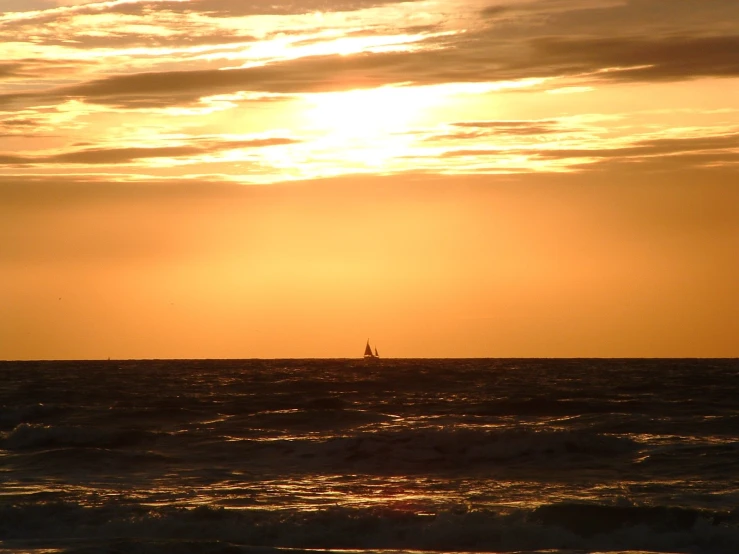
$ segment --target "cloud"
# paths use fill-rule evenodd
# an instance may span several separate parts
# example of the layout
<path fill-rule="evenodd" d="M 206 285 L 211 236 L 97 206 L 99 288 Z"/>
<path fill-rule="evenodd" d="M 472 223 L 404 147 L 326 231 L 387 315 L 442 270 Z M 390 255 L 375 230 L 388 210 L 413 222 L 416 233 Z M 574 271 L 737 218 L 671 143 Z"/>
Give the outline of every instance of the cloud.
<path fill-rule="evenodd" d="M 77 76 L 82 71 L 92 69 L 97 66 L 97 62 L 92 61 L 61 58 L 50 59 L 27 57 L 4 63 L 0 63 L 0 80 L 14 80 L 16 86 L 28 79 L 40 79 L 59 78 L 66 79 Z"/>
<path fill-rule="evenodd" d="M 206 16 L 213 19 L 268 15 L 279 16 L 299 15 L 319 13 L 351 12 L 396 4 L 420 1 L 421 0 L 333 0 L 273 0 L 269 1 L 257 0 L 191 0 L 187 1 L 173 0 L 144 1 L 123 2 L 89 2 L 84 4 L 52 8 L 48 5 L 42 6 L 36 11 L 28 11 L 19 18 L 17 13 L 5 18 L 0 13 L 0 25 L 7 20 L 14 26 L 48 24 L 58 21 L 68 23 L 75 17 L 105 14 L 139 17 L 150 21 L 171 16 Z"/>
<path fill-rule="evenodd" d="M 15 63 L 0 63 L 0 79 L 4 79 L 10 77 L 16 76 L 17 72 L 21 64 Z"/>
<path fill-rule="evenodd" d="M 696 37 L 676 37 L 653 39 L 637 37 L 613 38 L 589 38 L 583 39 L 553 38 L 532 40 L 533 55 L 528 61 L 528 69 L 541 69 L 547 72 L 588 73 L 614 68 L 619 70 L 602 72 L 597 78 L 601 80 L 636 81 L 677 80 L 701 77 L 739 77 L 739 34 L 731 36 Z"/>
<path fill-rule="evenodd" d="M 455 127 L 479 129 L 488 132 L 512 135 L 535 135 L 561 132 L 566 131 L 557 120 L 541 120 L 537 121 L 521 120 L 491 120 L 487 121 L 473 121 L 457 122 L 450 124 Z"/>
<path fill-rule="evenodd" d="M 20 116 L 16 116 L 3 119 L 0 119 L 0 131 L 4 132 L 2 136 L 11 136 L 29 138 L 30 136 L 37 137 L 40 132 L 48 132 L 52 129 L 39 118 Z"/>
<path fill-rule="evenodd" d="M 221 151 L 245 148 L 257 148 L 293 144 L 301 142 L 295 139 L 274 137 L 232 141 L 196 141 L 192 144 L 156 147 L 93 148 L 80 149 L 62 153 L 43 156 L 35 156 L 8 154 L 0 154 L 0 165 L 72 164 L 122 164 L 135 162 L 141 160 L 160 158 L 180 158 L 215 153 Z"/>
<path fill-rule="evenodd" d="M 668 156 L 687 153 L 712 152 L 714 156 L 733 158 L 739 150 L 739 132 L 721 135 L 697 137 L 648 139 L 634 142 L 631 146 L 612 148 L 590 149 L 539 149 L 526 151 L 527 154 L 534 155 L 541 158 L 557 159 L 574 158 L 642 158 L 658 156 Z"/>
<path fill-rule="evenodd" d="M 8 54 L 0 66 L 0 134 L 35 137 L 42 131 L 59 134 L 54 142 L 34 142 L 35 150 L 20 151 L 17 139 L 7 140 L 0 163 L 9 166 L 140 164 L 163 170 L 164 164 L 143 164 L 145 160 L 200 157 L 236 146 L 157 137 L 181 137 L 193 132 L 223 131 L 234 125 L 257 135 L 275 126 L 300 128 L 306 137 L 328 136 L 352 121 L 331 122 L 339 106 L 321 121 L 325 128 L 308 129 L 312 115 L 292 117 L 320 100 L 307 94 L 379 87 L 463 83 L 541 83 L 509 90 L 532 92 L 513 107 L 510 97 L 495 96 L 492 85 L 400 91 L 398 96 L 441 92 L 450 108 L 462 105 L 468 90 L 475 108 L 441 116 L 419 109 L 418 128 L 402 137 L 419 152 L 419 167 L 430 172 L 443 168 L 471 172 L 504 159 L 532 170 L 572 167 L 586 159 L 593 164 L 616 160 L 640 163 L 659 156 L 680 157 L 686 163 L 730 163 L 733 147 L 698 141 L 663 142 L 659 129 L 671 124 L 664 115 L 639 115 L 637 111 L 655 108 L 652 100 L 622 98 L 623 87 L 607 87 L 611 84 L 690 81 L 701 78 L 739 78 L 739 16 L 739 4 L 706 0 L 705 4 L 687 0 L 671 9 L 654 0 L 513 0 L 497 3 L 472 0 L 456 3 L 450 0 L 398 7 L 392 2 L 365 0 L 250 1 L 201 0 L 190 2 L 130 2 L 86 4 L 22 15 L 0 15 L 0 41 L 15 36 L 18 41 L 0 45 Z M 315 175 L 344 167 L 341 154 L 316 141 L 290 151 Z M 376 155 L 380 148 L 356 138 L 357 166 L 370 171 L 367 159 L 381 158 L 388 171 L 407 169 L 405 145 Z M 692 115 L 680 121 L 685 132 L 723 133 L 732 126 L 713 115 Z M 621 123 L 586 124 L 560 115 L 580 109 L 611 114 L 632 110 Z M 676 91 L 666 109 L 682 108 L 694 101 L 689 96 L 710 82 L 657 87 Z M 542 91 L 567 85 L 590 86 L 593 93 L 578 99 L 551 97 Z M 117 144 L 94 137 L 102 130 L 110 137 L 153 137 L 151 142 Z M 728 92 L 709 93 L 710 107 L 726 106 Z M 371 50 L 378 42 L 359 40 L 376 34 L 393 51 Z M 297 99 L 288 105 L 265 107 L 260 103 L 287 98 Z M 436 163 L 423 155 L 442 150 L 447 162 Z M 383 5 L 389 8 L 357 13 L 334 13 Z M 266 158 L 260 161 L 262 171 L 279 171 Z M 169 44 L 167 48 L 128 48 L 140 44 Z M 270 12 L 275 17 L 231 18 Z M 213 48 L 191 48 L 195 44 L 212 44 Z M 685 5 L 694 10 L 695 26 Z"/>
<path fill-rule="evenodd" d="M 690 33 L 701 35 L 708 33 L 732 34 L 736 31 L 739 18 L 739 4 L 722 0 L 682 0 L 678 2 L 666 2 L 662 0 L 600 0 L 596 2 L 589 0 L 531 0 L 527 1 L 507 0 L 503 2 L 492 2 L 478 13 L 482 18 L 495 26 L 501 36 L 509 37 L 554 36 L 616 36 L 626 29 L 630 32 L 644 36 L 665 36 Z"/>
<path fill-rule="evenodd" d="M 384 58 L 367 55 L 354 56 L 320 56 L 250 68 L 226 70 L 201 70 L 146 72 L 105 77 L 77 85 L 62 87 L 48 91 L 31 91 L 0 95 L 0 105 L 26 100 L 38 103 L 77 99 L 93 103 L 135 107 L 144 107 L 174 105 L 191 102 L 205 96 L 238 91 L 251 91 L 289 93 L 315 91 L 329 91 L 353 88 L 380 86 L 388 81 L 379 70 L 373 75 L 367 72 L 373 65 L 380 69 Z"/>
<path fill-rule="evenodd" d="M 57 47 L 77 49 L 102 49 L 159 48 L 183 51 L 188 48 L 200 46 L 235 46 L 257 40 L 250 33 L 236 28 L 226 28 L 217 22 L 194 20 L 186 15 L 161 14 L 155 19 L 143 13 L 140 17 L 108 14 L 91 14 L 87 18 L 100 18 L 100 22 L 88 19 L 81 21 L 84 16 L 80 14 L 71 15 L 42 12 L 37 17 L 15 22 L 11 25 L 0 26 L 0 38 L 9 41 L 25 41 L 29 35 L 33 35 L 33 42 L 48 47 Z"/>
<path fill-rule="evenodd" d="M 234 50 L 239 47 L 257 40 L 253 35 L 237 33 L 229 33 L 224 30 L 210 30 L 181 28 L 170 35 L 166 36 L 128 32 L 115 32 L 101 33 L 94 35 L 76 34 L 72 37 L 50 37 L 44 42 L 48 44 L 83 49 L 103 48 L 108 49 L 113 48 L 122 49 L 140 47 L 153 48 L 169 48 L 179 50 L 183 50 L 190 47 L 205 46 L 222 46 L 221 50 Z M 186 52 L 181 53 L 185 55 L 190 55 Z"/>
<path fill-rule="evenodd" d="M 483 17 L 488 18 L 496 17 L 505 14 L 511 13 L 512 10 L 510 6 L 500 5 L 492 5 L 486 7 L 482 9 L 480 13 Z"/>
<path fill-rule="evenodd" d="M 62 50 L 79 50 L 100 49 L 106 51 L 104 57 L 107 64 L 115 61 L 113 50 L 129 50 L 120 54 L 138 62 L 126 65 L 125 72 L 142 65 L 150 67 L 163 62 L 169 70 L 177 63 L 205 64 L 198 57 L 207 49 L 210 55 L 220 50 L 226 57 L 241 59 L 244 44 L 301 34 L 309 40 L 320 35 L 319 41 L 326 41 L 325 33 L 343 29 L 350 36 L 361 36 L 362 32 L 399 34 L 415 31 L 399 29 L 398 25 L 412 29 L 430 28 L 425 19 L 410 16 L 409 2 L 371 1 L 330 2 L 323 0 L 265 2 L 233 0 L 194 0 L 192 1 L 97 2 L 24 13 L 0 14 L 0 42 L 24 44 L 33 49 L 47 48 L 52 58 Z M 393 3 L 405 6 L 406 17 L 389 19 L 386 14 L 378 19 L 377 11 L 369 14 L 359 23 L 352 11 L 385 6 L 392 10 Z"/>
<path fill-rule="evenodd" d="M 402 83 L 425 85 L 449 82 L 477 82 L 511 80 L 535 77 L 586 75 L 596 81 L 643 81 L 692 79 L 698 77 L 739 77 L 739 34 L 735 36 L 703 37 L 675 37 L 659 39 L 632 37 L 610 38 L 547 38 L 530 40 L 514 57 L 492 37 L 486 43 L 483 38 L 448 49 L 435 49 L 417 52 L 396 52 L 339 56 L 313 56 L 273 63 L 264 66 L 230 70 L 202 69 L 179 71 L 155 71 L 109 76 L 70 86 L 0 95 L 0 105 L 24 100 L 55 101 L 75 98 L 93 103 L 135 107 L 175 105 L 194 101 L 204 96 L 239 91 L 252 91 L 282 93 L 318 92 L 366 88 Z"/>
<path fill-rule="evenodd" d="M 198 13 L 221 17 L 239 17 L 255 15 L 296 15 L 320 12 L 337 12 L 354 11 L 408 1 L 418 1 L 414 0 L 303 0 L 297 2 L 293 0 L 271 0 L 267 2 L 262 0 L 192 0 L 188 2 L 173 1 L 126 3 L 115 6 L 110 11 L 117 13 L 136 15 L 141 15 L 164 11 L 176 13 Z"/>
<path fill-rule="evenodd" d="M 722 151 L 723 152 L 697 152 L 679 153 L 667 156 L 631 157 L 608 157 L 595 160 L 579 166 L 575 165 L 571 166 L 576 171 L 581 170 L 589 174 L 596 173 L 600 176 L 606 174 L 616 174 L 647 175 L 659 173 L 670 175 L 671 180 L 690 171 L 701 172 L 695 174 L 696 183 L 700 183 L 702 178 L 709 173 L 723 174 L 726 182 L 735 182 L 737 172 L 739 168 L 739 153 Z"/>
<path fill-rule="evenodd" d="M 38 121 L 28 118 L 7 118 L 0 121 L 0 125 L 8 127 L 33 127 L 38 125 Z"/>
<path fill-rule="evenodd" d="M 130 109 L 188 105 L 206 96 L 244 91 L 283 93 L 324 92 L 405 83 L 424 85 L 452 82 L 483 82 L 552 77 L 571 77 L 600 82 L 687 80 L 702 77 L 739 77 L 739 3 L 716 0 L 685 0 L 666 7 L 664 0 L 639 0 L 595 3 L 583 0 L 558 0 L 494 3 L 475 13 L 459 15 L 466 32 L 442 36 L 425 36 L 412 51 L 312 56 L 276 61 L 263 66 L 223 70 L 213 61 L 195 60 L 186 47 L 198 44 L 221 45 L 225 52 L 238 43 L 255 41 L 249 26 L 242 32 L 237 25 L 220 26 L 220 20 L 237 15 L 331 12 L 392 5 L 397 2 L 378 0 L 323 0 L 287 1 L 196 0 L 189 2 L 152 2 L 96 3 L 28 13 L 26 20 L 0 19 L 0 38 L 20 37 L 32 29 L 37 45 L 56 44 L 74 48 L 119 48 L 134 45 L 172 45 L 173 51 L 131 54 L 124 73 L 110 74 L 118 60 L 108 60 L 105 76 L 87 77 L 96 62 L 37 57 L 0 63 L 0 79 L 62 75 L 66 79 L 0 94 L 0 106 L 53 103 L 71 99 Z M 343 21 L 341 29 L 353 36 L 361 36 L 383 22 L 387 26 L 388 11 L 380 20 Z M 403 20 L 392 33 L 408 32 L 411 28 L 423 33 L 437 27 L 418 24 L 425 20 Z M 75 18 L 104 16 L 107 23 L 99 28 L 88 22 L 78 25 Z M 265 28 L 267 33 L 288 31 L 284 24 Z M 323 24 L 316 18 L 316 29 L 331 29 L 337 22 Z M 322 39 L 307 35 L 301 45 Z M 116 25 L 116 16 L 126 17 L 125 22 Z M 181 64 L 190 64 L 186 70 L 175 69 Z M 147 29 L 156 27 L 160 32 L 151 34 Z"/>
<path fill-rule="evenodd" d="M 494 137 L 533 137 L 558 133 L 567 133 L 575 131 L 581 131 L 582 129 L 564 126 L 560 121 L 553 120 L 494 120 L 453 122 L 448 124 L 451 129 L 433 133 L 420 139 L 424 142 L 467 140 L 476 140 Z"/>
<path fill-rule="evenodd" d="M 457 149 L 449 150 L 441 154 L 442 158 L 473 157 L 480 157 L 499 156 L 503 157 L 510 156 L 511 152 L 503 149 L 488 148 L 484 149 Z"/>
<path fill-rule="evenodd" d="M 510 171 L 509 161 L 524 158 L 532 162 L 560 162 L 557 167 L 565 167 L 577 171 L 592 171 L 637 169 L 651 171 L 671 171 L 706 168 L 735 167 L 739 166 L 739 132 L 720 135 L 676 138 L 653 138 L 638 140 L 624 146 L 608 146 L 608 142 L 601 142 L 602 147 L 580 148 L 557 148 L 544 144 L 538 147 L 514 145 L 508 146 L 482 144 L 480 148 L 454 148 L 443 151 L 438 157 L 450 160 L 469 158 L 474 159 L 479 172 L 481 162 L 505 162 L 504 166 L 490 169 Z M 526 170 L 531 172 L 531 164 L 524 164 Z"/>

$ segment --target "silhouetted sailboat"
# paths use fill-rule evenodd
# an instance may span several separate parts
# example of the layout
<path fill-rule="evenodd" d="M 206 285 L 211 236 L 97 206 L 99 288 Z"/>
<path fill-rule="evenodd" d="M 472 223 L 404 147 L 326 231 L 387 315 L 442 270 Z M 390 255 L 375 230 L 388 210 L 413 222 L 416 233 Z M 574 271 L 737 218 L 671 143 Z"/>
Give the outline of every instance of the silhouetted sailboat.
<path fill-rule="evenodd" d="M 373 352 L 368 339 L 366 345 L 364 353 L 364 358 L 367 359 L 375 359 L 379 358 L 379 355 L 376 346 L 373 354 Z"/>

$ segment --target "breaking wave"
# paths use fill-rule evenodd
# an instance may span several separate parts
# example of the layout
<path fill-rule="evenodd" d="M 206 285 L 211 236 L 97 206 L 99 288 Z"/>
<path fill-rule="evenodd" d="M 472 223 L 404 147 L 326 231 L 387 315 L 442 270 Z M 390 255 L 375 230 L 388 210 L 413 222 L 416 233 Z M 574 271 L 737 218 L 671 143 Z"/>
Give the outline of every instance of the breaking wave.
<path fill-rule="evenodd" d="M 416 467 L 424 470 L 449 468 L 457 470 L 487 464 L 508 464 L 513 461 L 525 464 L 544 464 L 577 465 L 583 462 L 592 463 L 597 459 L 605 463 L 631 453 L 640 447 L 630 438 L 603 435 L 582 431 L 482 430 L 476 429 L 426 429 L 368 433 L 322 440 L 281 440 L 255 445 L 259 450 L 279 450 L 285 459 L 313 460 L 313 464 L 324 459 L 331 465 L 381 471 L 396 470 L 408 471 Z"/>
<path fill-rule="evenodd" d="M 21 423 L 0 440 L 0 447 L 7 450 L 21 450 L 56 447 L 118 447 L 129 446 L 147 441 L 154 440 L 158 434 L 149 431 L 131 430 L 113 430 L 103 429 L 86 426 L 58 426 L 39 424 Z"/>
<path fill-rule="evenodd" d="M 84 507 L 62 503 L 0 507 L 0 537 L 9 542 L 31 536 L 38 539 L 73 540 L 77 539 L 130 541 L 131 550 L 118 548 L 119 552 L 139 552 L 134 545 L 151 541 L 176 541 L 183 546 L 209 540 L 213 549 L 199 551 L 224 551 L 226 545 L 248 545 L 254 547 L 460 551 L 505 551 L 628 550 L 727 554 L 739 551 L 739 514 L 661 507 L 624 507 L 567 503 L 542 506 L 531 510 L 517 509 L 505 511 L 472 511 L 459 507 L 435 514 L 385 508 L 369 509 L 334 508 L 311 512 L 285 512 L 270 510 L 233 510 L 204 507 L 188 509 L 166 508 L 155 509 L 111 504 L 94 507 Z"/>

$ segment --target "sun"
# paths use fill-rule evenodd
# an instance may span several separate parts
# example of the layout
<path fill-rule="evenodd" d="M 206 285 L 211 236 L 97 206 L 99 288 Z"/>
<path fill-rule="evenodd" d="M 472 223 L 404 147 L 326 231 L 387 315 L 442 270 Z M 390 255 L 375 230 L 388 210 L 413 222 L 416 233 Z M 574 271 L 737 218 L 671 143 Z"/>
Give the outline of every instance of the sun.
<path fill-rule="evenodd" d="M 354 137 L 377 138 L 382 136 L 406 131 L 413 126 L 420 123 L 426 110 L 441 100 L 439 94 L 429 87 L 390 86 L 381 88 L 310 94 L 307 99 L 310 104 L 306 114 L 309 126 L 339 138 L 350 138 Z"/>

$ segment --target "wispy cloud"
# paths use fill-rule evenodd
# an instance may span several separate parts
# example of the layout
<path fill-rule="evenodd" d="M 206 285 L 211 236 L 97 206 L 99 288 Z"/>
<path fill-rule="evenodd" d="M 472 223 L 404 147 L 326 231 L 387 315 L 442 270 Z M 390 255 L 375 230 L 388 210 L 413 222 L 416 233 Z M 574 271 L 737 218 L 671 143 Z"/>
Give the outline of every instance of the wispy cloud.
<path fill-rule="evenodd" d="M 10 1 L 0 19 L 0 149 L 5 167 L 91 166 L 129 166 L 198 164 L 203 173 L 231 162 L 258 165 L 263 175 L 294 178 L 355 172 L 424 170 L 453 172 L 586 170 L 612 159 L 635 161 L 667 157 L 675 164 L 731 164 L 735 149 L 731 119 L 724 121 L 708 108 L 739 109 L 729 92 L 739 76 L 739 4 L 722 1 L 611 0 L 595 3 L 585 0 L 481 0 L 396 2 L 388 0 L 322 0 L 261 2 L 236 0 L 159 0 L 55 3 Z M 673 91 L 711 90 L 702 102 L 692 101 L 694 92 L 672 93 L 666 100 L 673 115 L 688 107 L 706 108 L 690 115 L 690 123 L 655 115 L 661 101 L 642 94 L 619 92 L 629 87 L 660 87 L 674 82 Z M 259 135 L 289 142 L 239 145 L 218 141 L 205 144 L 203 135 Z M 243 148 L 261 149 L 261 155 L 223 156 L 225 150 Z M 602 117 L 597 125 L 574 121 L 578 112 Z M 693 127 L 678 139 L 669 133 L 673 126 Z M 726 85 L 695 85 L 711 79 Z M 312 107 L 323 101 L 318 120 Z M 364 97 L 344 91 L 366 90 Z M 28 137 L 40 139 L 32 150 Z"/>
<path fill-rule="evenodd" d="M 110 76 L 49 90 L 33 90 L 0 95 L 0 103 L 61 101 L 72 98 L 96 103 L 122 105 L 129 99 L 137 106 L 144 104 L 159 105 L 191 102 L 203 96 L 240 91 L 255 91 L 281 93 L 313 92 L 375 87 L 401 83 L 425 85 L 453 82 L 478 82 L 522 79 L 530 76 L 549 77 L 585 76 L 592 81 L 642 81 L 691 79 L 699 77 L 739 77 L 739 35 L 728 37 L 703 37 L 654 40 L 642 38 L 580 39 L 549 38 L 532 41 L 526 46 L 526 54 L 513 59 L 502 55 L 496 58 L 494 47 L 486 56 L 483 42 L 463 50 L 434 49 L 429 51 L 364 54 L 349 56 L 313 56 L 240 69 L 205 69 L 182 71 L 156 71 Z M 18 71 L 14 65 L 7 72 Z"/>
<path fill-rule="evenodd" d="M 0 165 L 23 165 L 27 166 L 43 164 L 123 164 L 143 160 L 159 158 L 183 158 L 216 153 L 228 150 L 246 149 L 295 144 L 300 142 L 294 139 L 273 137 L 275 138 L 259 138 L 247 140 L 205 141 L 196 141 L 192 144 L 183 144 L 170 146 L 150 147 L 100 148 L 87 148 L 45 155 L 28 155 L 0 154 Z"/>

